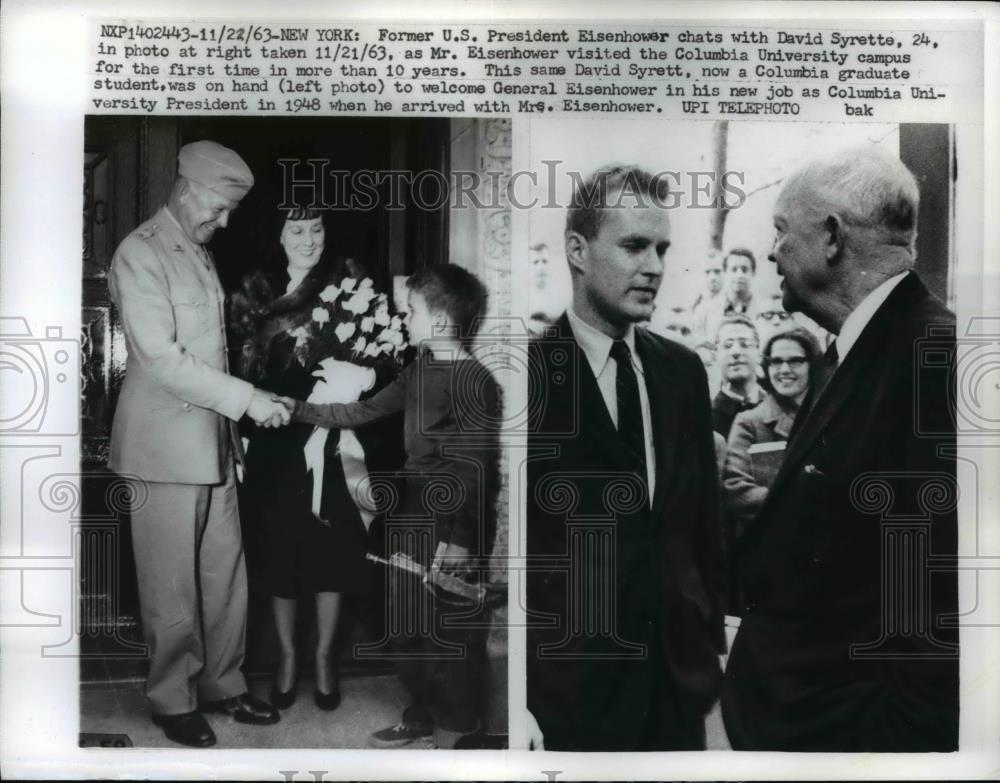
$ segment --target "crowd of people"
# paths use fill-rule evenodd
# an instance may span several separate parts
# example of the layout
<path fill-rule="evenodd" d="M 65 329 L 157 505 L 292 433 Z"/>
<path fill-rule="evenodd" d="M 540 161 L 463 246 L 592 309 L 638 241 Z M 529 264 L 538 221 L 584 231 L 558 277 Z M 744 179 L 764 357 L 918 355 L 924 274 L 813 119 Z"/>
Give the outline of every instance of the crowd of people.
<path fill-rule="evenodd" d="M 780 292 L 763 294 L 754 292 L 757 260 L 750 249 L 737 247 L 721 254 L 710 253 L 704 266 L 705 286 L 688 311 L 675 307 L 657 332 L 694 349 L 705 365 L 712 402 L 712 414 L 724 507 L 724 548 L 729 578 L 728 613 L 738 616 L 743 611 L 736 556 L 737 544 L 760 507 L 780 464 L 782 453 L 798 411 L 810 385 L 813 369 L 822 358 L 831 335 L 809 319 L 785 310 Z"/>

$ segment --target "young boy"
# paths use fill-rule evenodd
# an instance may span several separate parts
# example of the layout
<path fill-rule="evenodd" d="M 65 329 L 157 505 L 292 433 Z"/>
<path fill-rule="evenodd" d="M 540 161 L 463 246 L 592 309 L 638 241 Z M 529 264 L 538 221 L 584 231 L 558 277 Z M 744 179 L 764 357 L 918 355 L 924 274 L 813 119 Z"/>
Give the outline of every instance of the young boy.
<path fill-rule="evenodd" d="M 293 420 L 335 428 L 357 427 L 404 410 L 404 491 L 401 505 L 387 516 L 388 551 L 402 551 L 427 567 L 458 571 L 488 556 L 494 535 L 501 408 L 500 390 L 489 371 L 470 354 L 468 348 L 487 303 L 487 290 L 475 276 L 460 267 L 445 264 L 414 275 L 408 280 L 409 335 L 419 354 L 388 387 L 364 402 L 318 405 L 286 400 L 293 409 Z M 369 744 L 381 748 L 415 746 L 451 748 L 460 737 L 480 731 L 485 679 L 486 608 L 449 605 L 444 594 L 427 592 L 410 574 L 393 571 L 390 578 L 388 629 L 399 674 L 414 700 L 398 724 L 371 734 Z"/>

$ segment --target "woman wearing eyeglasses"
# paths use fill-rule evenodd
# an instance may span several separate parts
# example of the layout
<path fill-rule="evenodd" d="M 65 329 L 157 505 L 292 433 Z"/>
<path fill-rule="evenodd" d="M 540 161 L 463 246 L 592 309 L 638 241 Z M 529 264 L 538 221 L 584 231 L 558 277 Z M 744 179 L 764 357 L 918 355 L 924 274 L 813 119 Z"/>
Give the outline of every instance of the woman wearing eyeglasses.
<path fill-rule="evenodd" d="M 766 341 L 762 362 L 771 390 L 755 408 L 738 414 L 733 422 L 728 441 L 728 452 L 722 476 L 725 501 L 730 512 L 736 520 L 736 537 L 737 541 L 759 511 L 783 458 L 785 444 L 799 408 L 809 388 L 811 370 L 821 353 L 818 342 L 811 333 L 799 326 L 773 335 Z"/>

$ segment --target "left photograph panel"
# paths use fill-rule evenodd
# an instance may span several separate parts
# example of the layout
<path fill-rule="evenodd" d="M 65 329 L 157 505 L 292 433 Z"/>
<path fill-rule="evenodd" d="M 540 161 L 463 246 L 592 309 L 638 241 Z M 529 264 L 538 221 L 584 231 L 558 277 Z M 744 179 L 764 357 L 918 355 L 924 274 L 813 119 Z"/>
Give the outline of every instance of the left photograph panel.
<path fill-rule="evenodd" d="M 81 521 L 78 540 L 81 747 L 352 748 L 507 748 L 507 457 L 502 428 L 512 378 L 505 355 L 511 332 L 510 211 L 503 195 L 511 164 L 510 120 L 88 116 L 85 120 L 82 279 Z"/>

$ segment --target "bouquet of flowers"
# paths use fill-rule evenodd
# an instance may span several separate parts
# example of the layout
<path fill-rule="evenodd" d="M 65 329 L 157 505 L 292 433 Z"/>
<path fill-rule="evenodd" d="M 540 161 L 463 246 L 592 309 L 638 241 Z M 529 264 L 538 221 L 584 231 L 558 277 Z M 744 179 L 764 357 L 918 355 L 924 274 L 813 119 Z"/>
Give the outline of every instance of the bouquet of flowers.
<path fill-rule="evenodd" d="M 313 309 L 309 320 L 289 330 L 288 334 L 295 339 L 294 357 L 306 368 L 328 358 L 368 367 L 374 367 L 389 364 L 400 366 L 407 343 L 402 318 L 398 315 L 391 315 L 386 294 L 375 292 L 373 281 L 367 277 L 359 281 L 351 277 L 344 277 L 339 284 L 331 284 L 319 292 L 320 304 Z"/>
<path fill-rule="evenodd" d="M 287 334 L 295 339 L 292 361 L 297 361 L 304 367 L 320 367 L 312 374 L 319 379 L 308 399 L 311 403 L 354 402 L 370 386 L 374 368 L 389 366 L 393 370 L 399 370 L 407 344 L 402 317 L 390 314 L 387 295 L 375 292 L 372 278 L 357 279 L 345 276 L 339 284 L 331 283 L 318 293 L 320 304 L 312 309 L 309 319 L 287 330 Z M 346 484 L 367 529 L 377 511 L 359 500 L 364 494 L 360 488 L 368 480 L 364 449 L 351 429 L 341 429 L 338 450 Z M 322 524 L 330 524 L 320 517 L 326 443 L 329 432 L 323 428 L 315 428 L 304 447 L 306 464 L 314 476 L 311 506 L 313 513 Z"/>

